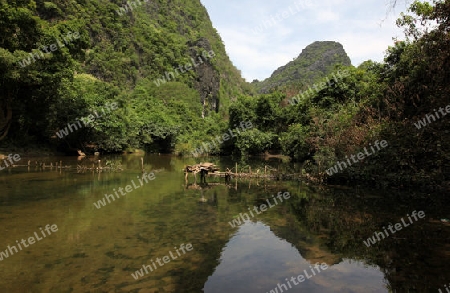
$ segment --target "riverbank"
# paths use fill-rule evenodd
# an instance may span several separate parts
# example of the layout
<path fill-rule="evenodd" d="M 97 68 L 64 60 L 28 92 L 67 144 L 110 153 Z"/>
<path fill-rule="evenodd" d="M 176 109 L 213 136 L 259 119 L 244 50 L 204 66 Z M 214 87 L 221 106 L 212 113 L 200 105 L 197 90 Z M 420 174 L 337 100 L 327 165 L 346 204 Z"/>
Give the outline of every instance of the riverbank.
<path fill-rule="evenodd" d="M 62 156 L 65 154 L 54 150 L 53 150 L 48 146 L 44 146 L 35 144 L 31 144 L 26 146 L 18 146 L 14 144 L 10 143 L 3 143 L 0 147 L 0 160 L 5 156 L 11 153 L 18 154 L 22 157 L 34 157 L 57 156 Z"/>
<path fill-rule="evenodd" d="M 427 174 L 407 174 L 404 172 L 364 175 L 363 173 L 349 172 L 341 172 L 332 176 L 327 176 L 324 172 L 320 172 L 315 168 L 311 168 L 306 160 L 303 164 L 303 169 L 302 175 L 297 179 L 317 185 L 341 185 L 357 187 L 361 186 L 369 188 L 398 190 L 399 189 L 418 189 L 425 192 L 430 191 L 450 191 L 450 182 L 441 180 L 441 178 Z M 25 147 L 21 147 L 11 144 L 5 144 L 0 150 L 0 161 L 3 161 L 10 154 L 18 154 L 21 158 L 25 158 L 24 162 L 31 158 L 37 160 L 48 157 L 71 157 L 76 156 L 75 151 L 73 156 L 68 156 L 66 152 L 61 152 L 51 148 L 51 146 L 44 146 L 36 144 L 31 144 Z M 256 159 L 261 159 L 265 161 L 279 161 L 285 164 L 291 161 L 290 157 L 280 154 L 272 155 L 268 151 L 257 156 L 249 156 L 249 158 Z M 135 153 L 144 156 L 147 152 L 137 149 L 127 149 L 122 153 Z M 205 156 L 204 160 L 210 160 L 213 158 L 224 158 L 227 156 Z M 291 180 L 292 176 L 282 177 L 279 178 Z M 87 155 L 91 154 L 88 151 Z"/>
<path fill-rule="evenodd" d="M 450 181 L 441 181 L 434 179 L 430 179 L 430 175 L 421 175 L 409 176 L 398 174 L 397 175 L 387 174 L 385 176 L 375 175 L 369 177 L 359 176 L 347 176 L 344 174 L 336 174 L 332 177 L 324 177 L 324 174 L 317 175 L 309 173 L 301 174 L 300 180 L 302 180 L 317 185 L 358 187 L 382 190 L 418 190 L 422 192 L 443 191 L 450 191 Z"/>

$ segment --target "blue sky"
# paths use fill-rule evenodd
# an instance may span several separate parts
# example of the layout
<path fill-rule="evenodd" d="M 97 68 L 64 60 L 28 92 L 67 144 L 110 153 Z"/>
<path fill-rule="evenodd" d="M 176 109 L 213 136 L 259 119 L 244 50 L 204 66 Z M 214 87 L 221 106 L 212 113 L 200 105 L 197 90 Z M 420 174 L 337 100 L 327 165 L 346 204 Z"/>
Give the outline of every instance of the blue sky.
<path fill-rule="evenodd" d="M 309 0 L 229 0 L 225 1 L 213 0 L 200 0 L 207 9 L 213 24 L 219 33 L 225 45 L 228 55 L 235 66 L 242 72 L 242 76 L 249 82 L 255 79 L 263 80 L 271 75 L 274 70 L 297 57 L 305 47 L 315 41 L 337 41 L 341 43 L 355 66 L 366 60 L 382 61 L 386 50 L 393 42 L 392 38 L 404 39 L 403 30 L 394 25 L 401 12 L 406 10 L 406 0 L 399 1 L 394 10 L 389 6 L 390 0 L 323 0 L 319 1 Z"/>

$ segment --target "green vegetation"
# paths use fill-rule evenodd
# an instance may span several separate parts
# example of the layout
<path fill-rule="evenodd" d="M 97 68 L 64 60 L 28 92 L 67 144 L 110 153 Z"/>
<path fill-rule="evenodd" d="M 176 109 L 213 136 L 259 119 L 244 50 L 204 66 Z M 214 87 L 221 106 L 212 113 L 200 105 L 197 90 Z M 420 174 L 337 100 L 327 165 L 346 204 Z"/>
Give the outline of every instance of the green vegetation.
<path fill-rule="evenodd" d="M 238 100 L 235 107 L 230 107 L 230 119 L 236 121 L 247 118 L 254 122 L 255 129 L 264 131 L 264 139 L 257 135 L 243 145 L 235 144 L 243 153 L 261 146 L 259 153 L 267 150 L 280 151 L 304 163 L 304 171 L 317 178 L 331 183 L 366 182 L 376 186 L 429 185 L 445 185 L 449 181 L 450 162 L 449 158 L 450 140 L 447 136 L 450 120 L 440 112 L 450 103 L 449 76 L 444 69 L 449 67 L 449 21 L 450 1 L 437 1 L 433 4 L 417 2 L 412 4 L 409 10 L 412 15 L 403 14 L 397 23 L 405 28 L 407 40 L 397 41 L 394 46 L 389 48 L 383 64 L 367 61 L 356 68 L 336 66 L 335 71 L 346 70 L 348 74 L 337 82 L 302 98 L 298 104 L 290 106 L 284 100 L 298 94 L 286 87 L 283 94 L 274 93 L 253 98 L 244 97 Z M 327 176 L 325 171 L 339 161 L 346 162 L 346 157 L 359 152 L 376 140 L 386 140 L 390 146 L 332 176 Z M 429 118 L 427 125 L 419 129 L 413 125 L 428 115 L 438 112 L 440 119 Z M 422 30 L 415 23 L 428 24 L 432 29 Z"/>
<path fill-rule="evenodd" d="M 27 0 L 8 2 L 0 0 L 0 139 L 3 146 L 10 147 L 43 145 L 66 151 L 81 149 L 88 153 L 94 151 L 112 152 L 143 148 L 149 151 L 190 155 L 194 149 L 242 121 L 251 121 L 254 127 L 210 151 L 209 154 L 257 155 L 267 151 L 282 153 L 304 163 L 303 171 L 319 179 L 334 183 L 364 181 L 382 186 L 392 185 L 443 184 L 449 181 L 450 168 L 448 152 L 450 141 L 447 137 L 449 120 L 445 117 L 418 129 L 413 124 L 450 103 L 448 69 L 450 1 L 414 2 L 409 9 L 410 15 L 402 14 L 397 25 L 404 27 L 407 38 L 388 48 L 384 63 L 367 61 L 356 68 L 352 66 L 341 44 L 334 42 L 315 42 L 304 49 L 297 59 L 276 70 L 271 77 L 261 82 L 245 83 L 229 59 L 219 35 L 212 25 L 205 9 L 198 0 L 149 1 L 120 16 L 117 10 L 125 4 L 118 1 L 76 1 L 36 2 Z M 387 140 L 390 146 L 330 177 L 324 170 L 356 153 L 376 140 Z M 91 114 L 110 102 L 117 102 L 118 109 L 94 122 L 91 127 L 82 128 L 61 139 L 55 134 L 77 119 Z M 76 32 L 80 37 L 24 67 L 18 66 L 19 62 L 70 32 Z M 159 86 L 153 81 L 178 67 L 188 63 L 205 52 L 214 52 L 215 57 Z M 286 100 L 307 90 L 316 83 L 333 79 L 333 73 L 344 72 L 349 73 L 333 83 L 302 97 L 296 105 L 289 105 Z M 417 23 L 428 24 L 428 30 L 423 30 Z"/>
<path fill-rule="evenodd" d="M 212 26 L 206 11 L 199 0 L 183 1 L 149 1 L 120 16 L 117 10 L 125 4 L 120 1 L 106 1 L 88 0 L 80 2 L 74 1 L 11 1 L 0 0 L 0 116 L 0 137 L 3 145 L 9 147 L 45 145 L 61 150 L 71 152 L 79 147 L 87 152 L 98 150 L 112 152 L 142 147 L 155 152 L 171 152 L 187 148 L 200 137 L 202 132 L 215 133 L 227 115 L 230 99 L 239 94 L 252 92 L 251 86 L 245 83 L 239 72 L 230 62 L 218 33 Z M 119 110 L 95 121 L 94 125 L 74 132 L 61 140 L 54 134 L 78 118 L 85 117 L 111 100 L 119 103 Z M 178 67 L 189 63 L 205 51 L 214 51 L 215 57 L 187 72 L 178 76 L 172 81 L 157 87 L 153 81 Z M 80 37 L 70 42 L 64 47 L 37 59 L 41 50 L 66 36 L 69 31 L 79 33 Z M 36 61 L 25 67 L 19 66 L 18 62 L 32 57 Z M 32 51 L 36 57 L 29 56 Z M 208 118 L 202 119 L 202 113 Z"/>

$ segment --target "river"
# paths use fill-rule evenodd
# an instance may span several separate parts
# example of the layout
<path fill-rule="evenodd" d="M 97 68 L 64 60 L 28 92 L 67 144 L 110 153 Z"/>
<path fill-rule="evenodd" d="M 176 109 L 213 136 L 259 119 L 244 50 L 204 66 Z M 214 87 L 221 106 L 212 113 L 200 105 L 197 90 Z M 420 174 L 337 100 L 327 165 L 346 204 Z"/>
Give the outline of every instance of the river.
<path fill-rule="evenodd" d="M 298 181 L 282 181 L 258 179 L 246 180 L 232 178 L 228 185 L 220 178 L 208 178 L 209 185 L 195 185 L 190 175 L 186 184 L 182 170 L 184 165 L 196 163 L 194 159 L 160 155 L 145 155 L 144 161 L 145 174 L 154 174 L 154 180 L 142 179 L 141 157 L 136 155 L 102 157 L 101 165 L 120 162 L 124 171 L 117 172 L 77 171 L 77 164 L 89 167 L 99 164 L 93 157 L 80 161 L 70 157 L 40 158 L 48 164 L 61 161 L 71 169 L 38 168 L 31 157 L 31 167 L 19 167 L 0 171 L 0 275 L 0 292 L 208 292 L 256 293 L 264 292 L 439 292 L 450 286 L 450 234 L 448 194 L 396 190 L 385 191 L 337 186 L 331 187 L 316 186 Z M 296 164 L 257 160 L 238 164 L 241 168 L 252 167 L 253 172 L 262 171 L 265 165 L 282 170 L 299 169 Z M 228 158 L 210 158 L 222 169 L 235 167 L 235 162 Z M 384 235 L 368 245 L 367 239 L 384 230 Z M 111 194 L 110 200 L 100 206 L 98 201 L 105 200 L 105 195 Z M 424 217 L 416 216 L 422 210 Z"/>

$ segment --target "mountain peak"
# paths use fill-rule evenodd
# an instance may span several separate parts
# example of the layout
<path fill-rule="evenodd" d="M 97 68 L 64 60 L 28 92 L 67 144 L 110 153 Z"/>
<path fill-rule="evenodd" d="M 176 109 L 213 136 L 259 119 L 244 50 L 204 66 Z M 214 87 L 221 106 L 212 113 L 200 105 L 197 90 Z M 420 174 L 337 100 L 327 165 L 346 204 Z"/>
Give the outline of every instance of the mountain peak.
<path fill-rule="evenodd" d="M 268 93 L 281 86 L 285 86 L 300 83 L 310 84 L 332 72 L 336 65 L 340 64 L 346 66 L 350 66 L 351 62 L 343 47 L 339 42 L 331 41 L 316 41 L 303 49 L 301 53 L 293 60 L 275 70 L 270 77 L 261 82 L 255 81 L 253 83 L 259 93 Z"/>

